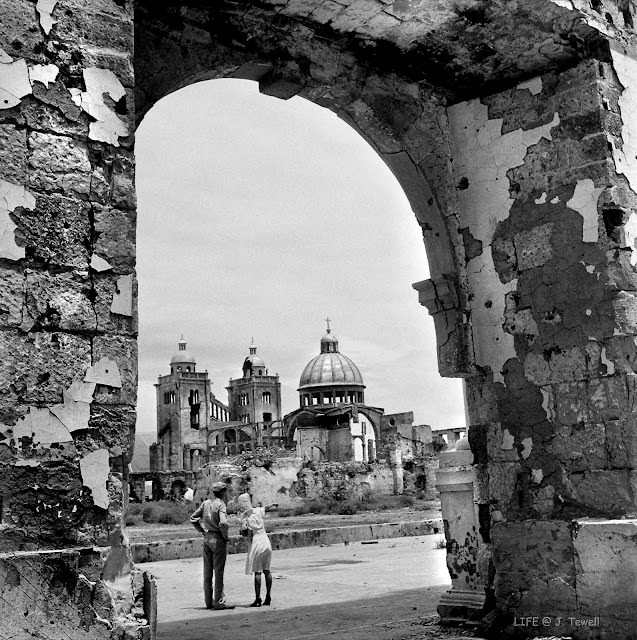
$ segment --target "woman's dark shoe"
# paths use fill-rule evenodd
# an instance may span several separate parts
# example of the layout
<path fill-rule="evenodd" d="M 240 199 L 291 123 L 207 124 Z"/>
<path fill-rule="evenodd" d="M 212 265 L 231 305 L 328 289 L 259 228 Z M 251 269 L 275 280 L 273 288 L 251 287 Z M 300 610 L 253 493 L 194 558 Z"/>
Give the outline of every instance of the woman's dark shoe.
<path fill-rule="evenodd" d="M 262 606 L 262 602 L 261 598 L 256 598 L 254 602 L 249 606 L 252 607 L 260 607 Z"/>
<path fill-rule="evenodd" d="M 264 606 L 268 606 L 271 604 L 271 600 L 270 596 L 266 596 L 265 601 L 264 599 L 263 604 Z"/>

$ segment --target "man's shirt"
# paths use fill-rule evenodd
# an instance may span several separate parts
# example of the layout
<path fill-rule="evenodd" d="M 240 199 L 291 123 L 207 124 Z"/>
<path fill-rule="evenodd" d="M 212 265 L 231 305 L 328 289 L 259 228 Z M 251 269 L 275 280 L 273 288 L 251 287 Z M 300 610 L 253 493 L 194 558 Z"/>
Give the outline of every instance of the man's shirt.
<path fill-rule="evenodd" d="M 219 498 L 215 498 L 211 500 L 205 500 L 199 508 L 194 511 L 189 520 L 197 530 L 203 533 L 208 532 L 220 534 L 224 539 L 228 539 L 228 524 L 226 506 L 224 502 Z"/>

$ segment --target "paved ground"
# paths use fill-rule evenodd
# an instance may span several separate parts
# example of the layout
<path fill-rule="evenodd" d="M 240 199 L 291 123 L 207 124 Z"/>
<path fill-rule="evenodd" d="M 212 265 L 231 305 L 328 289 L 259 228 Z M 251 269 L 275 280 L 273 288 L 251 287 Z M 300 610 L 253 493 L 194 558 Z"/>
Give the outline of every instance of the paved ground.
<path fill-rule="evenodd" d="M 342 515 L 308 514 L 299 516 L 279 517 L 274 513 L 268 513 L 267 528 L 269 532 L 285 530 L 331 527 L 363 524 L 408 521 L 415 521 L 441 518 L 439 502 L 433 501 L 422 505 L 427 508 L 416 509 L 407 507 L 373 511 L 362 511 L 352 515 Z M 162 540 L 196 537 L 196 532 L 190 523 L 179 525 L 164 525 L 158 524 L 127 527 L 127 534 L 132 542 L 147 542 Z M 231 516 L 231 533 L 238 533 L 238 527 L 233 516 Z"/>
<path fill-rule="evenodd" d="M 158 640 L 320 640 L 324 638 L 348 640 L 383 640 L 447 638 L 468 634 L 457 630 L 442 630 L 435 625 L 437 601 L 449 582 L 444 550 L 434 549 L 435 536 L 380 540 L 375 544 L 354 543 L 322 547 L 313 547 L 276 551 L 273 555 L 273 606 L 254 609 L 247 606 L 253 600 L 252 577 L 243 573 L 245 554 L 229 555 L 226 570 L 226 590 L 228 601 L 238 606 L 235 610 L 224 612 L 206 610 L 203 606 L 202 588 L 202 561 L 198 559 L 148 563 L 143 566 L 157 577 L 159 623 Z"/>

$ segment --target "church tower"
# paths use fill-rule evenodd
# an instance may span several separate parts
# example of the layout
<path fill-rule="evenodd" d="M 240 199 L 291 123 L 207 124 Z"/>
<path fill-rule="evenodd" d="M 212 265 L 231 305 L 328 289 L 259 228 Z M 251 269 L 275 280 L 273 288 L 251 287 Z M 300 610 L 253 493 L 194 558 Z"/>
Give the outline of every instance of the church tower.
<path fill-rule="evenodd" d="M 157 434 L 158 470 L 193 469 L 193 457 L 205 458 L 205 445 L 201 445 L 202 432 L 206 433 L 210 426 L 211 404 L 214 400 L 211 391 L 211 383 L 207 372 L 197 372 L 195 358 L 188 350 L 183 335 L 178 344 L 178 348 L 170 360 L 170 374 L 158 377 L 156 387 L 157 419 Z"/>
<path fill-rule="evenodd" d="M 253 435 L 258 428 L 267 427 L 276 422 L 279 427 L 282 416 L 281 411 L 281 397 L 280 384 L 278 375 L 270 376 L 264 360 L 257 353 L 257 348 L 253 341 L 249 348 L 249 354 L 245 359 L 242 367 L 243 377 L 230 380 L 227 388 L 229 401 L 230 419 L 242 422 L 253 427 Z"/>

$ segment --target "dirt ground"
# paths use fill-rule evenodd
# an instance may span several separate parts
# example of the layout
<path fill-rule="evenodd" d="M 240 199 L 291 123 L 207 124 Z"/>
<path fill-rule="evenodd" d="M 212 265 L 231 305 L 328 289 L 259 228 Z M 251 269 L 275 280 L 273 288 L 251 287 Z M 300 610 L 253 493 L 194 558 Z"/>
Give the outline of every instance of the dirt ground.
<path fill-rule="evenodd" d="M 297 516 L 279 517 L 275 512 L 269 513 L 266 525 L 268 532 L 304 529 L 333 527 L 364 524 L 386 523 L 410 521 L 435 520 L 441 520 L 439 501 L 432 501 L 424 505 L 425 509 L 414 509 L 409 507 L 371 511 L 362 511 L 352 515 L 310 514 Z M 132 526 L 126 528 L 131 542 L 146 542 L 194 537 L 197 535 L 193 527 L 188 522 L 180 525 L 149 524 L 142 526 Z M 231 527 L 229 532 L 238 536 L 238 528 L 235 516 L 230 516 Z M 441 526 L 440 535 L 443 535 Z"/>
<path fill-rule="evenodd" d="M 156 576 L 158 589 L 158 640 L 207 640 L 213 637 L 231 640 L 383 640 L 448 640 L 461 637 L 475 637 L 470 629 L 440 627 L 435 608 L 441 596 L 450 586 L 444 551 L 434 547 L 434 535 L 377 541 L 373 544 L 354 543 L 274 551 L 272 563 L 273 582 L 272 607 L 249 608 L 253 598 L 252 577 L 244 575 L 245 553 L 228 556 L 225 573 L 225 591 L 228 602 L 237 608 L 226 611 L 209 611 L 202 606 L 202 562 L 200 558 L 148 563 L 144 567 Z"/>

